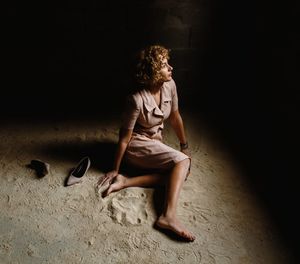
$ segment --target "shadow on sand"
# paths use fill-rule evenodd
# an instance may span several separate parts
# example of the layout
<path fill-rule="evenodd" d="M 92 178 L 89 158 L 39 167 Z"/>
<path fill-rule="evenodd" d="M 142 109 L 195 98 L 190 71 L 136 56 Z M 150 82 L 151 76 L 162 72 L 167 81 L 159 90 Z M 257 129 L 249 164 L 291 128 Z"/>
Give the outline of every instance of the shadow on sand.
<path fill-rule="evenodd" d="M 71 141 L 61 143 L 53 142 L 44 145 L 39 148 L 39 152 L 43 155 L 55 160 L 64 160 L 74 162 L 74 166 L 78 165 L 77 164 L 83 157 L 88 156 L 91 161 L 91 166 L 98 170 L 102 172 L 106 172 L 112 169 L 113 162 L 117 144 L 111 141 L 102 141 L 104 142 L 95 141 L 87 142 Z"/>

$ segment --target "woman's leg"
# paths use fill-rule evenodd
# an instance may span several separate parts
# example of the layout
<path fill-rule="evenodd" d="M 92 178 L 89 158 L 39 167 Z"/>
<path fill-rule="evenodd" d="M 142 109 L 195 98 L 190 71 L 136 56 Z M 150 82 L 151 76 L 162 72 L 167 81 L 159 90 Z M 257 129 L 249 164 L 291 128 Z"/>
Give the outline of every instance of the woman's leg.
<path fill-rule="evenodd" d="M 156 173 L 158 174 L 148 174 L 139 176 L 131 177 L 126 177 L 120 174 L 115 178 L 113 182 L 103 194 L 102 196 L 104 197 L 108 195 L 112 192 L 118 191 L 125 188 L 130 187 L 153 187 L 159 185 L 164 185 L 166 180 L 166 175 L 160 174 Z"/>
<path fill-rule="evenodd" d="M 180 224 L 176 216 L 176 210 L 180 192 L 182 188 L 183 183 L 186 177 L 190 163 L 190 159 L 186 159 L 176 164 L 171 171 L 166 187 L 166 198 L 165 207 L 162 215 L 158 219 L 156 223 L 159 227 L 171 230 L 182 237 L 188 239 L 186 240 L 193 241 L 196 237 Z"/>
<path fill-rule="evenodd" d="M 156 223 L 159 227 L 171 230 L 182 237 L 190 241 L 194 240 L 196 237 L 180 224 L 176 216 L 176 210 L 180 192 L 184 181 L 188 172 L 190 162 L 189 158 L 176 164 L 170 172 L 168 178 L 168 175 L 158 174 L 148 174 L 129 178 L 124 176 L 120 174 L 116 177 L 114 181 L 103 194 L 103 198 L 113 192 L 118 191 L 125 188 L 130 187 L 150 187 L 160 185 L 166 185 L 166 194 L 165 207 L 162 215 L 158 219 Z"/>

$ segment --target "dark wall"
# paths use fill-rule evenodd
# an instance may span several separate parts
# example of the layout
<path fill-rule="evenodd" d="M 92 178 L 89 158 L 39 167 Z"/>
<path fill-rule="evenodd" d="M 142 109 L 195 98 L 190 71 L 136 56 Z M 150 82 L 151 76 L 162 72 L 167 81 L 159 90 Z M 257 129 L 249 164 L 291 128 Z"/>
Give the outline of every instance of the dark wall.
<path fill-rule="evenodd" d="M 131 60 L 137 50 L 149 44 L 161 44 L 172 50 L 171 57 L 171 62 L 175 69 L 174 74 L 178 87 L 183 98 L 181 102 L 186 102 L 196 84 L 193 80 L 198 76 L 205 62 L 201 59 L 205 56 L 209 40 L 207 36 L 210 30 L 210 12 L 209 1 L 178 1 L 174 0 L 164 1 L 141 1 L 91 1 L 71 2 L 66 5 L 54 5 L 45 9 L 36 11 L 13 8 L 6 10 L 6 30 L 4 36 L 6 48 L 5 62 L 7 66 L 3 75 L 10 81 L 5 86 L 8 100 L 14 104 L 17 100 L 17 108 L 11 107 L 8 111 L 17 112 L 21 109 L 26 112 L 38 114 L 36 110 L 52 114 L 63 111 L 73 113 L 78 112 L 90 114 L 104 111 L 109 101 L 113 108 L 118 107 L 123 96 L 130 87 L 130 72 Z"/>

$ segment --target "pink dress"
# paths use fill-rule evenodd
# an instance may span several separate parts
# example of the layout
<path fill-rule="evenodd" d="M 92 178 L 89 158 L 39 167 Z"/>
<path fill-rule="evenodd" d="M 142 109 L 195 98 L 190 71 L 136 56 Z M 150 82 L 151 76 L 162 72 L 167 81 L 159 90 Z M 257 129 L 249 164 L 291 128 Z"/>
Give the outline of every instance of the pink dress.
<path fill-rule="evenodd" d="M 173 80 L 164 83 L 161 89 L 161 102 L 160 109 L 157 105 L 154 98 L 149 91 L 145 89 L 137 92 L 127 98 L 127 103 L 123 118 L 122 128 L 133 129 L 132 137 L 127 147 L 124 158 L 128 162 L 132 165 L 145 169 L 156 169 L 167 170 L 172 168 L 177 163 L 190 157 L 183 153 L 168 146 L 162 142 L 162 133 L 164 126 L 164 121 L 169 117 L 171 112 L 178 110 L 178 100 L 175 82 Z"/>

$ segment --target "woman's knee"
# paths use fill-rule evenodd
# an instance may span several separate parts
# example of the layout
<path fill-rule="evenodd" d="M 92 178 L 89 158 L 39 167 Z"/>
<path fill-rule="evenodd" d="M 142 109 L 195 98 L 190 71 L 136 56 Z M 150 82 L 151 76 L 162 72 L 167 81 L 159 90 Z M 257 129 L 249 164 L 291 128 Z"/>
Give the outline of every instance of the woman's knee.
<path fill-rule="evenodd" d="M 186 171 L 189 169 L 190 165 L 190 159 L 188 158 L 186 159 L 185 159 L 179 162 L 178 165 L 183 167 L 185 170 Z"/>

